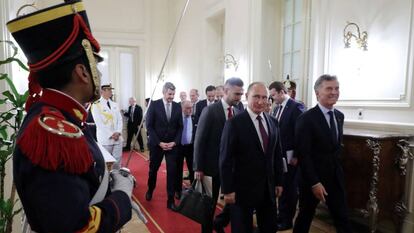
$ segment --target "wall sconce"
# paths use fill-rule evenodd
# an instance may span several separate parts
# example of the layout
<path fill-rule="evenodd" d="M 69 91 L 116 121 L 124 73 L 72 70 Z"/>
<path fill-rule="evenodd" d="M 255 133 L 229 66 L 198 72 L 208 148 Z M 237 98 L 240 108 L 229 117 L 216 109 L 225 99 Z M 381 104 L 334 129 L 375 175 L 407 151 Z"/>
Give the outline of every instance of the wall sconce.
<path fill-rule="evenodd" d="M 367 39 L 368 35 L 366 31 L 363 31 L 361 34 L 359 26 L 356 23 L 348 22 L 343 31 L 343 32 L 345 48 L 350 48 L 352 38 L 355 38 L 359 48 L 364 49 L 362 50 L 367 51 Z M 355 34 L 347 27 L 350 27 L 353 26 L 356 28 L 356 34 Z M 348 32 L 347 30 L 348 28 Z"/>
<path fill-rule="evenodd" d="M 234 56 L 230 54 L 226 54 L 224 57 L 224 61 L 225 69 L 230 69 L 231 66 L 233 66 L 235 71 L 237 71 L 238 67 L 238 63 L 235 59 Z"/>
<path fill-rule="evenodd" d="M 35 9 L 33 10 L 37 11 L 39 10 L 36 5 L 34 1 L 33 3 L 29 4 L 25 4 L 23 5 L 17 10 L 16 17 L 23 16 L 19 14 L 21 13 L 21 11 L 25 8 L 29 7 L 34 8 L 31 10 Z"/>

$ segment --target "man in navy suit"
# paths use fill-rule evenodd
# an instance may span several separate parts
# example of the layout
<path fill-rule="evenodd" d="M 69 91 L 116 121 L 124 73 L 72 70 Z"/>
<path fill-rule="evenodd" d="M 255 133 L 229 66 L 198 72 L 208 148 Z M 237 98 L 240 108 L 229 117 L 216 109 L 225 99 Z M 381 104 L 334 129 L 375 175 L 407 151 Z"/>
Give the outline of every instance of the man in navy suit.
<path fill-rule="evenodd" d="M 181 196 L 183 177 L 183 169 L 184 157 L 186 162 L 189 173 L 188 177 L 192 184 L 194 179 L 193 162 L 193 151 L 194 149 L 193 144 L 196 130 L 195 129 L 195 118 L 192 114 L 192 104 L 189 100 L 185 100 L 181 102 L 183 122 L 183 130 L 180 143 L 178 149 L 178 158 L 177 162 L 178 168 L 178 173 L 176 187 L 176 196 L 179 200 Z"/>
<path fill-rule="evenodd" d="M 205 89 L 206 99 L 202 100 L 197 102 L 196 105 L 195 110 L 196 108 L 195 117 L 196 115 L 196 120 L 198 120 L 200 116 L 203 109 L 211 104 L 213 104 L 215 101 L 215 93 L 216 89 L 215 86 L 210 85 Z"/>
<path fill-rule="evenodd" d="M 276 214 L 276 198 L 282 194 L 283 189 L 282 185 L 283 177 L 282 152 L 280 146 L 280 137 L 278 130 L 277 121 L 264 112 L 268 99 L 268 95 L 266 87 L 263 83 L 257 82 L 253 82 L 249 87 L 246 95 L 248 103 L 247 109 L 226 122 L 221 139 L 219 167 L 225 204 L 230 204 L 231 222 L 231 228 L 233 233 L 249 233 L 253 232 L 253 212 L 256 211 L 258 227 L 261 233 L 272 233 L 276 232 L 277 228 L 275 220 Z"/>
<path fill-rule="evenodd" d="M 279 231 L 284 230 L 291 229 L 293 225 L 293 218 L 295 215 L 298 196 L 297 160 L 295 153 L 294 142 L 296 120 L 302 113 L 302 106 L 288 96 L 286 88 L 282 82 L 275 81 L 269 85 L 269 91 L 270 95 L 277 106 L 273 112 L 273 115 L 278 121 L 280 132 L 282 152 L 284 157 L 286 158 L 288 170 L 284 178 L 283 193 L 279 201 L 278 229 Z"/>
<path fill-rule="evenodd" d="M 143 112 L 142 108 L 138 105 L 137 106 L 135 97 L 130 97 L 129 100 L 129 105 L 128 111 L 124 112 L 124 116 L 128 118 L 127 127 L 127 142 L 125 147 L 124 150 L 130 150 L 131 143 L 133 136 L 133 135 L 138 133 L 137 137 L 138 142 L 140 147 L 140 151 L 144 153 L 144 145 L 141 130 L 138 132 L 138 128 L 141 123 L 143 116 Z"/>
<path fill-rule="evenodd" d="M 239 78 L 232 77 L 225 82 L 224 95 L 221 100 L 205 108 L 201 115 L 199 120 L 194 143 L 194 161 L 193 166 L 195 173 L 195 179 L 202 180 L 205 175 L 212 177 L 212 195 L 215 207 L 218 198 L 220 187 L 219 164 L 219 156 L 220 142 L 223 129 L 226 120 L 238 114 L 239 111 L 236 107 L 240 100 L 243 93 L 243 81 Z M 216 217 L 215 223 L 215 230 L 218 232 L 224 232 L 222 228 L 228 223 L 229 215 L 229 208 L 225 207 L 220 215 Z M 211 215 L 211 222 L 202 226 L 202 233 L 211 233 L 213 229 L 213 223 L 214 211 Z"/>
<path fill-rule="evenodd" d="M 333 107 L 339 97 L 339 84 L 336 76 L 326 75 L 322 75 L 315 81 L 314 88 L 318 102 L 316 106 L 310 109 L 299 117 L 296 124 L 295 139 L 299 165 L 301 169 L 302 181 L 300 186 L 299 201 L 300 210 L 295 222 L 293 233 L 304 233 L 308 232 L 317 206 L 320 201 L 324 202 L 328 207 L 335 226 L 338 233 L 351 233 L 345 196 L 344 177 L 342 166 L 340 162 L 341 146 L 343 131 L 344 114 Z"/>
<path fill-rule="evenodd" d="M 174 199 L 177 177 L 177 147 L 181 140 L 181 136 L 183 125 L 181 107 L 179 104 L 173 101 L 175 93 L 175 86 L 169 82 L 165 82 L 163 89 L 163 98 L 155 101 L 152 101 L 147 112 L 146 119 L 147 129 L 149 133 L 150 159 L 148 183 L 148 190 L 146 193 L 146 200 L 149 201 L 152 199 L 153 192 L 156 186 L 157 173 L 164 156 L 167 164 L 167 193 L 168 197 L 167 202 L 167 208 L 174 210 L 175 208 Z"/>

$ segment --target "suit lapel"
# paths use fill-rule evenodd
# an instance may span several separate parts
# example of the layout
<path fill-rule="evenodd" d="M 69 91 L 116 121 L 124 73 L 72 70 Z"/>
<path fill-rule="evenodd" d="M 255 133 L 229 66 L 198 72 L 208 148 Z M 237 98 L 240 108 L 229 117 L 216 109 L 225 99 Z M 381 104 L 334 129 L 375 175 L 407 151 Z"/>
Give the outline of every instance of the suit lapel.
<path fill-rule="evenodd" d="M 293 100 L 289 99 L 287 102 L 285 107 L 284 108 L 279 121 L 279 126 L 283 121 L 284 123 L 284 119 L 290 114 L 291 101 Z"/>
<path fill-rule="evenodd" d="M 165 122 L 168 123 L 167 115 L 166 112 L 166 108 L 165 110 L 163 99 L 160 99 L 159 105 L 160 105 L 161 110 L 163 114 L 162 115 L 162 120 L 163 118 Z"/>
<path fill-rule="evenodd" d="M 315 108 L 317 115 L 317 117 L 316 117 L 319 122 L 319 124 L 323 129 L 325 131 L 324 135 L 326 135 L 333 144 L 333 137 L 332 139 L 330 128 L 327 121 L 326 120 L 325 116 L 322 111 L 319 107 L 320 106 L 316 105 Z"/>
<path fill-rule="evenodd" d="M 274 127 L 272 127 L 269 117 L 267 114 L 263 114 L 267 125 L 268 131 L 268 136 L 269 140 L 267 150 L 265 154 L 267 155 L 272 151 L 275 141 L 276 143 L 276 137 L 275 139 L 276 133 L 275 135 Z"/>
<path fill-rule="evenodd" d="M 219 114 L 218 120 L 219 118 L 220 120 L 219 124 L 224 126 L 226 119 L 223 105 L 221 101 L 216 105 L 214 107 L 217 109 L 215 110 L 216 114 Z"/>

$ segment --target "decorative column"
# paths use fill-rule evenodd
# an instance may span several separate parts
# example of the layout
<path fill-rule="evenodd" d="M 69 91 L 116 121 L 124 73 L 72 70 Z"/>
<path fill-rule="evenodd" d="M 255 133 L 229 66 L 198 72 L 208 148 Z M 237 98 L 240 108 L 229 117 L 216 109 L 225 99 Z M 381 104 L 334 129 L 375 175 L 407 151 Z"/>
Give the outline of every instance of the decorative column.
<path fill-rule="evenodd" d="M 375 233 L 377 229 L 377 218 L 379 210 L 378 207 L 378 203 L 377 196 L 379 176 L 380 160 L 381 145 L 379 144 L 378 140 L 374 140 L 368 139 L 365 141 L 367 142 L 367 146 L 373 151 L 372 168 L 372 175 L 371 179 L 369 195 L 369 199 L 367 203 L 366 217 L 369 217 L 369 223 L 370 231 L 371 233 Z"/>

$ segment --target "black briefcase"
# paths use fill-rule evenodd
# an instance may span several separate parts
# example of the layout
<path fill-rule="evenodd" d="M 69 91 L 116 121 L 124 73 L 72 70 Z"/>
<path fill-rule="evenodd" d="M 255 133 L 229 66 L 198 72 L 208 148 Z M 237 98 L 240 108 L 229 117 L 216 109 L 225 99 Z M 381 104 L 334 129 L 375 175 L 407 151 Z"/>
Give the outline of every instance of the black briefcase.
<path fill-rule="evenodd" d="M 207 195 L 205 189 L 203 182 L 195 180 L 190 188 L 186 189 L 182 191 L 181 199 L 179 204 L 176 208 L 176 211 L 181 214 L 201 224 L 204 224 L 212 221 L 213 215 L 213 198 Z M 202 192 L 197 191 L 195 190 L 196 182 L 200 182 L 202 187 Z"/>

